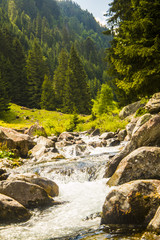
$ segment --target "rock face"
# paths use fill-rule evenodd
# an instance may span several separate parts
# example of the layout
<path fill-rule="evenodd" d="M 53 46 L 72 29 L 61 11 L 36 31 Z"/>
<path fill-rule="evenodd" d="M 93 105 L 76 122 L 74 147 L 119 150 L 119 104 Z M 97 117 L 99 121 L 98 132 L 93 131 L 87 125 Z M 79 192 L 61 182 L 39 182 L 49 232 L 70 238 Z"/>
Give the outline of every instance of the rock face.
<path fill-rule="evenodd" d="M 160 114 L 157 114 L 139 128 L 132 137 L 131 141 L 126 145 L 126 147 L 109 162 L 106 170 L 105 177 L 110 177 L 112 176 L 121 160 L 134 150 L 143 146 L 160 146 L 160 130 L 159 132 L 160 126 Z"/>
<path fill-rule="evenodd" d="M 22 221 L 27 221 L 31 216 L 30 212 L 23 206 L 20 203 L 13 199 L 9 197 L 2 194 L 0 194 L 0 223 L 14 223 Z"/>
<path fill-rule="evenodd" d="M 154 216 L 159 206 L 160 202 L 160 180 L 136 180 L 116 187 L 111 190 L 108 194 L 104 203 L 103 208 L 102 219 L 101 224 L 125 224 L 142 225 L 146 227 Z"/>
<path fill-rule="evenodd" d="M 155 113 L 153 114 L 158 113 L 160 112 L 160 93 L 155 93 L 152 97 L 148 102 L 145 107 L 147 111 L 151 112 L 149 113 Z"/>
<path fill-rule="evenodd" d="M 0 184 L 0 193 L 1 193 L 10 197 L 14 199 L 24 206 L 29 208 L 36 207 L 51 205 L 52 205 L 53 202 L 51 198 L 49 198 L 49 197 L 44 189 L 38 186 L 38 185 L 16 180 L 18 181 L 1 181 Z"/>
<path fill-rule="evenodd" d="M 119 116 L 122 120 L 123 119 L 135 113 L 139 108 L 144 106 L 146 104 L 141 103 L 141 101 L 139 101 L 128 105 L 123 108 L 119 114 Z"/>
<path fill-rule="evenodd" d="M 152 231 L 157 233 L 160 234 L 160 207 L 159 207 L 154 217 L 149 224 L 147 228 L 149 231 Z"/>
<path fill-rule="evenodd" d="M 109 187 L 110 186 L 119 185 L 133 180 L 144 179 L 160 179 L 160 148 L 158 147 L 141 147 L 132 152 L 123 159 L 122 160 L 118 166 L 115 172 L 112 176 L 108 182 Z"/>
<path fill-rule="evenodd" d="M 33 141 L 28 135 L 24 134 L 22 134 L 12 129 L 1 127 L 0 128 L 0 141 L 1 143 L 6 145 L 9 149 L 16 149 L 18 150 L 21 157 L 27 157 L 28 151 L 35 145 Z"/>

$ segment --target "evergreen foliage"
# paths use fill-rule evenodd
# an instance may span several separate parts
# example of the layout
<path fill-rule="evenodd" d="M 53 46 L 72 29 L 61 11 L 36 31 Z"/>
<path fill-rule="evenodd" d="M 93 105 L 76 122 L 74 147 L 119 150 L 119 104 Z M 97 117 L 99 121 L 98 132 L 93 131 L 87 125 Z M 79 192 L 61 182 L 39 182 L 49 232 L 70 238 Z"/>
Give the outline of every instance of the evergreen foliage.
<path fill-rule="evenodd" d="M 65 93 L 65 88 L 66 74 L 68 66 L 68 55 L 67 53 L 63 48 L 59 55 L 58 59 L 58 63 L 59 63 L 54 73 L 53 84 L 53 89 L 54 89 L 56 105 L 59 107 L 57 108 L 62 108 L 63 106 L 63 100 Z"/>
<path fill-rule="evenodd" d="M 93 103 L 92 113 L 94 116 L 101 115 L 104 113 L 107 113 L 114 109 L 113 95 L 112 90 L 107 84 L 103 84 L 100 91 L 99 92 L 95 100 L 93 100 L 94 104 Z"/>
<path fill-rule="evenodd" d="M 75 108 L 78 113 L 88 114 L 90 112 L 91 106 L 90 101 L 91 103 L 90 93 L 89 88 L 87 82 L 87 76 L 79 56 L 74 46 L 72 46 L 68 63 L 68 66 L 65 87 L 65 94 L 63 102 L 64 104 L 64 110 L 67 112 L 71 113 L 75 111 Z"/>
<path fill-rule="evenodd" d="M 33 107 L 40 108 L 41 96 L 41 91 L 42 85 L 44 78 L 45 74 L 47 74 L 47 68 L 45 62 L 43 58 L 42 52 L 40 46 L 36 40 L 35 40 L 32 48 L 29 52 L 26 68 L 27 72 L 28 88 L 28 92 L 29 100 L 27 105 L 30 107 Z"/>
<path fill-rule="evenodd" d="M 121 99 L 120 100 L 125 103 L 133 101 L 137 99 L 145 96 L 149 96 L 155 92 L 160 91 L 160 39 L 160 18 L 159 20 L 160 12 L 160 2 L 156 0 L 151 1 L 147 0 L 136 0 L 128 1 L 120 0 L 118 1 L 114 0 L 111 6 L 110 11 L 111 17 L 109 21 L 115 29 L 114 30 L 115 34 L 111 49 L 109 51 L 108 57 L 110 64 L 110 72 L 114 79 L 116 86 L 118 87 Z"/>
<path fill-rule="evenodd" d="M 55 110 L 55 98 L 52 86 L 52 83 L 47 75 L 46 76 L 45 74 L 44 79 L 42 86 L 41 102 L 41 107 L 42 109 L 51 110 Z"/>
<path fill-rule="evenodd" d="M 87 11 L 83 11 L 78 5 L 71 1 L 39 0 L 0 0 L 0 67 L 1 79 L 5 86 L 6 96 L 6 101 L 8 101 L 8 95 L 11 102 L 21 105 L 33 108 L 62 109 L 71 112 L 76 108 L 78 112 L 86 113 L 90 113 L 90 94 L 87 93 L 92 91 L 92 97 L 95 98 L 98 90 L 103 82 L 103 74 L 106 66 L 102 59 L 104 56 L 104 49 L 109 46 L 109 42 L 112 36 L 105 36 L 101 33 L 106 29 L 98 24 L 92 15 Z M 70 60 L 68 65 L 68 59 L 73 43 L 77 50 L 77 55 L 76 62 Z M 50 85 L 51 80 L 51 91 L 49 95 L 53 95 L 54 100 L 52 102 L 53 106 L 47 105 L 47 95 L 47 85 Z M 43 81 L 46 74 L 50 80 Z M 74 83 L 74 87 L 66 84 L 70 84 Z M 90 84 L 86 85 L 86 80 Z M 80 93 L 80 97 L 76 94 Z M 74 97 L 77 95 L 77 99 Z"/>
<path fill-rule="evenodd" d="M 6 111 L 9 110 L 9 99 L 7 95 L 7 90 L 6 92 L 5 84 L 2 79 L 0 74 L 0 112 Z"/>

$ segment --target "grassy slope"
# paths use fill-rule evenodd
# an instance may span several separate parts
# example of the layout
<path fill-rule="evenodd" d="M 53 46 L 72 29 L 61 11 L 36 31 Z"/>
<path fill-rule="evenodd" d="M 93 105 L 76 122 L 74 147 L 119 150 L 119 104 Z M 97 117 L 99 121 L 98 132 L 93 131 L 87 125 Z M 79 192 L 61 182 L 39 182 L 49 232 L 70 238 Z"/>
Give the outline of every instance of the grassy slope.
<path fill-rule="evenodd" d="M 71 123 L 70 123 L 73 118 L 73 115 L 65 114 L 63 114 L 59 112 L 43 110 L 33 109 L 28 109 L 18 106 L 14 104 L 11 104 L 10 111 L 6 113 L 3 113 L 0 117 L 0 126 L 8 127 L 17 129 L 21 129 L 25 127 L 29 127 L 37 122 L 38 123 L 44 127 L 48 135 L 54 134 L 58 135 L 60 133 L 65 131 L 69 128 Z M 120 120 L 118 116 L 114 116 L 111 114 L 109 115 L 105 114 L 93 121 L 91 120 L 91 116 L 82 116 L 80 115 L 78 116 L 79 122 L 77 126 L 74 130 L 77 131 L 83 131 L 91 129 L 93 127 L 102 129 L 101 130 L 101 132 L 108 131 L 115 131 L 118 129 L 123 129 L 127 123 L 128 122 Z"/>

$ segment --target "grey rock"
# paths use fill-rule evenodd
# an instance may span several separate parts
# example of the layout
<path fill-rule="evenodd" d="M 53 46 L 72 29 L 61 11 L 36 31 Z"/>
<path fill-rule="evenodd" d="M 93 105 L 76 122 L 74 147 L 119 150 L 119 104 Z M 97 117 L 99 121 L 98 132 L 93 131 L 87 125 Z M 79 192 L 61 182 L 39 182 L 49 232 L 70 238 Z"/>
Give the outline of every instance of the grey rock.
<path fill-rule="evenodd" d="M 146 227 L 154 216 L 160 203 L 160 180 L 137 180 L 127 183 L 123 184 L 119 186 L 115 187 L 107 194 L 105 202 L 103 206 L 101 224 L 124 224 L 129 225 L 127 224 L 140 225 Z"/>
<path fill-rule="evenodd" d="M 0 223 L 14 223 L 23 221 L 27 221 L 31 216 L 30 212 L 23 206 L 18 202 L 12 198 L 9 197 L 2 194 L 0 194 Z"/>
<path fill-rule="evenodd" d="M 160 148 L 158 147 L 142 147 L 135 150 L 128 155 L 124 158 L 122 159 L 115 172 L 112 176 L 108 182 L 108 185 L 111 186 L 118 185 L 135 180 L 142 179 L 160 179 Z"/>

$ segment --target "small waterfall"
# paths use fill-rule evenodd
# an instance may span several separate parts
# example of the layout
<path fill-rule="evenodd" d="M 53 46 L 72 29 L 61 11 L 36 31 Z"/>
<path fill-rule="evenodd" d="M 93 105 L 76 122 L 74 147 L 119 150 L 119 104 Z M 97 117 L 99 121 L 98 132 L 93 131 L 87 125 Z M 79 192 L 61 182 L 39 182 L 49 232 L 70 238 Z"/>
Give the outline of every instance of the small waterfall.
<path fill-rule="evenodd" d="M 100 225 L 100 213 L 107 193 L 110 189 L 106 186 L 107 179 L 103 179 L 106 163 L 109 158 L 109 154 L 117 152 L 119 148 L 103 148 L 105 154 L 102 154 L 102 148 L 101 150 L 101 154 L 97 154 L 97 149 L 90 148 L 88 147 L 80 149 L 81 154 L 77 157 L 77 149 L 75 146 L 71 146 L 65 149 L 65 154 L 72 156 L 72 158 L 51 162 L 51 161 L 43 163 L 26 164 L 15 171 L 21 173 L 29 172 L 30 173 L 38 172 L 42 177 L 46 177 L 54 181 L 58 184 L 60 192 L 59 196 L 54 199 L 63 203 L 63 204 L 54 206 L 42 211 L 36 209 L 33 213 L 33 215 L 28 222 L 19 224 L 12 224 L 8 226 L 0 226 L 0 239 L 7 240 L 52 240 L 61 239 L 66 240 L 78 238 L 72 238 L 80 233 L 98 229 Z M 87 151 L 89 154 L 85 155 Z"/>

